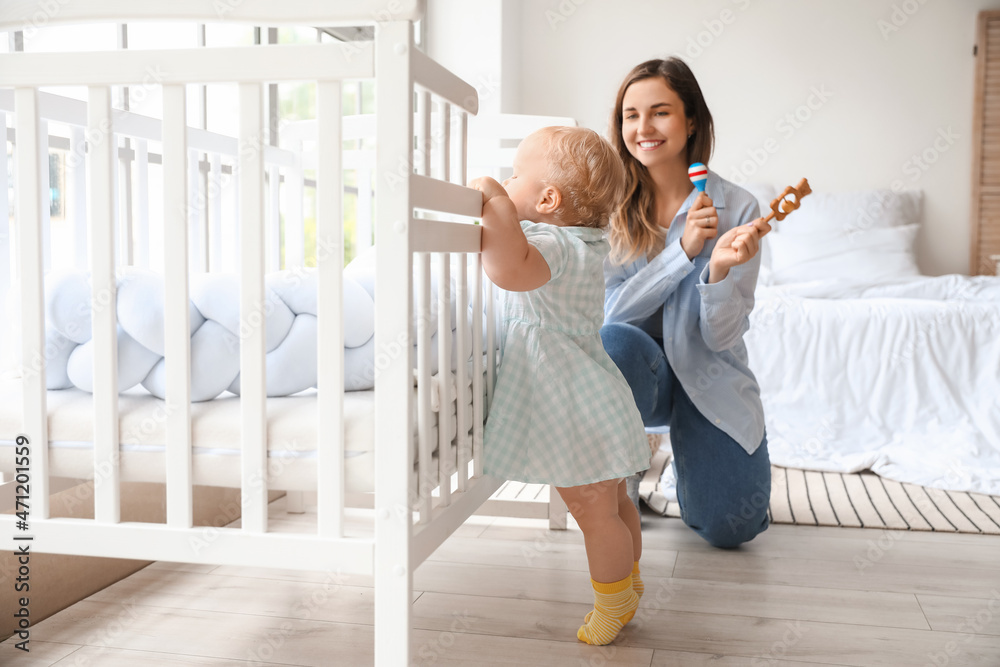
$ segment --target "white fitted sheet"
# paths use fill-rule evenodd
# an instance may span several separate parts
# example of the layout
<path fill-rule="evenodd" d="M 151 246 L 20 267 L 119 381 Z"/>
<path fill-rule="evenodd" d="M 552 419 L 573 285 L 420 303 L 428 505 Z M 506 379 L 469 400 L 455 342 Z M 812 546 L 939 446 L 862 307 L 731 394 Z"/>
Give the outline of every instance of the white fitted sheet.
<path fill-rule="evenodd" d="M 269 488 L 283 490 L 316 490 L 317 399 L 315 390 L 292 396 L 267 399 L 267 427 Z M 194 484 L 202 485 L 240 487 L 240 398 L 231 395 L 191 404 Z M 165 482 L 165 402 L 145 392 L 136 390 L 119 395 L 120 472 L 123 481 Z M 93 394 L 76 389 L 47 391 L 50 475 L 88 480 L 94 476 L 93 445 Z M 344 393 L 346 492 L 366 492 L 373 491 L 374 390 Z M 20 379 L 0 380 L 0 471 L 11 474 L 15 457 L 3 453 L 22 431 L 22 400 Z M 449 441 L 457 433 L 456 403 L 451 401 L 447 414 Z M 460 397 L 472 429 L 471 386 Z M 431 440 L 437 452 L 439 411 L 432 416 Z M 438 406 L 436 376 L 432 393 L 432 406 Z"/>

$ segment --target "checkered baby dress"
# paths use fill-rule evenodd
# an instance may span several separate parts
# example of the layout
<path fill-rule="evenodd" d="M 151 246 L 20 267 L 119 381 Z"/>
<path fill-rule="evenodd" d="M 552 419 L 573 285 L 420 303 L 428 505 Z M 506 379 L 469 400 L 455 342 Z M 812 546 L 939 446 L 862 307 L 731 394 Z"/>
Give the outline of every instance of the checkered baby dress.
<path fill-rule="evenodd" d="M 484 471 L 500 479 L 572 487 L 626 476 L 649 467 L 650 452 L 641 419 L 628 384 L 603 347 L 599 331 L 603 321 L 604 287 L 603 261 L 610 248 L 600 229 L 567 227 L 524 221 L 520 222 L 529 242 L 539 250 L 551 270 L 551 280 L 540 288 L 526 292 L 501 292 L 501 333 L 502 361 L 485 431 Z"/>

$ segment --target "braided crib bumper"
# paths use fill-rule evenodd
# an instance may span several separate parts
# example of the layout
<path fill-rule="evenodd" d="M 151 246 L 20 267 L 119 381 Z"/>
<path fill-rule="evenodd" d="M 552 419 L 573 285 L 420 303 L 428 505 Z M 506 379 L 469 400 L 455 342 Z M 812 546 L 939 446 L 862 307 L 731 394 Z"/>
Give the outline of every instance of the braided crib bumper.
<path fill-rule="evenodd" d="M 191 393 L 193 401 L 211 400 L 226 391 L 240 394 L 239 362 L 241 337 L 254 327 L 265 326 L 266 388 L 268 397 L 292 395 L 317 385 L 317 285 L 315 268 L 300 268 L 265 275 L 265 300 L 259 312 L 252 312 L 242 321 L 239 312 L 239 277 L 234 274 L 196 274 L 190 279 Z M 164 332 L 163 276 L 152 271 L 130 267 L 119 274 L 117 282 L 117 305 L 118 387 L 121 392 L 140 385 L 153 395 L 164 399 L 166 391 Z M 50 274 L 46 280 L 46 385 L 48 389 L 78 388 L 89 392 L 93 390 L 93 347 L 91 339 L 91 287 L 88 273 L 73 271 Z M 375 368 L 374 320 L 374 252 L 358 258 L 344 272 L 345 391 L 374 388 Z M 431 373 L 438 372 L 437 345 L 432 344 Z M 432 341 L 436 341 L 436 313 L 430 322 Z M 456 306 L 452 289 L 452 323 Z M 453 350 L 451 368 L 458 367 Z"/>

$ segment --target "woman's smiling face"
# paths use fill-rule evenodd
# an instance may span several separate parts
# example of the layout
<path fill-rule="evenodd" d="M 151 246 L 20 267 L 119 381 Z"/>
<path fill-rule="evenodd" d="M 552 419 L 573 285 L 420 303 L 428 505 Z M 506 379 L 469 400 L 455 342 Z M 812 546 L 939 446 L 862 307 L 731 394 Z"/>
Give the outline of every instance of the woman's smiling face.
<path fill-rule="evenodd" d="M 694 128 L 693 120 L 686 117 L 683 103 L 675 91 L 667 85 L 663 78 L 657 76 L 637 81 L 629 86 L 623 97 L 622 135 L 628 152 L 647 168 L 675 161 L 685 162 L 687 141 Z"/>

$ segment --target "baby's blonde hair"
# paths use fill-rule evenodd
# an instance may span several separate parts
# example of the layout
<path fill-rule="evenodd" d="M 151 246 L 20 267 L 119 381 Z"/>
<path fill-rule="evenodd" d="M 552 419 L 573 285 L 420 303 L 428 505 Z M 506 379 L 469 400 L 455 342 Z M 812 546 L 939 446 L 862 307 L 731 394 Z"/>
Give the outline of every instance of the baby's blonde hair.
<path fill-rule="evenodd" d="M 625 170 L 622 160 L 613 147 L 597 133 L 587 128 L 562 126 L 551 126 L 539 130 L 535 133 L 545 141 L 549 163 L 545 181 L 558 188 L 562 196 L 562 205 L 555 215 L 564 222 L 578 221 L 575 226 L 590 227 L 603 229 L 607 226 L 611 215 L 622 202 L 625 192 Z"/>

